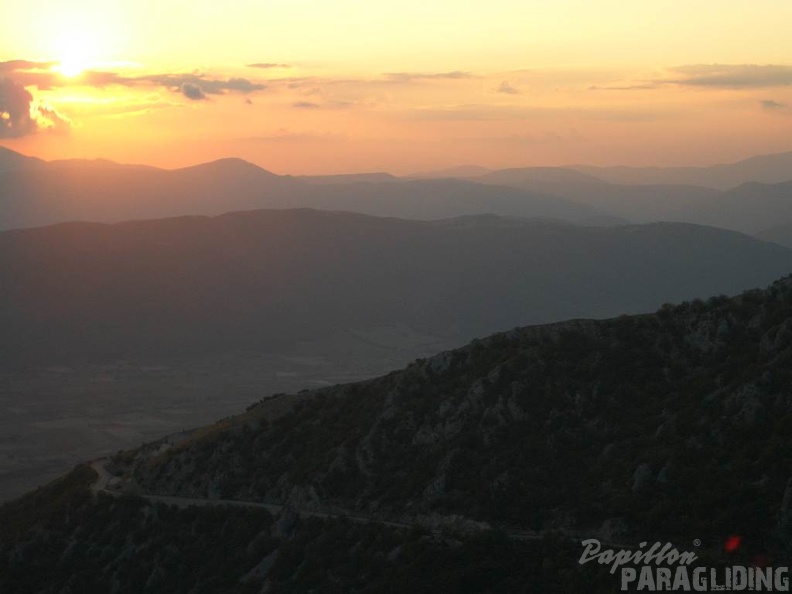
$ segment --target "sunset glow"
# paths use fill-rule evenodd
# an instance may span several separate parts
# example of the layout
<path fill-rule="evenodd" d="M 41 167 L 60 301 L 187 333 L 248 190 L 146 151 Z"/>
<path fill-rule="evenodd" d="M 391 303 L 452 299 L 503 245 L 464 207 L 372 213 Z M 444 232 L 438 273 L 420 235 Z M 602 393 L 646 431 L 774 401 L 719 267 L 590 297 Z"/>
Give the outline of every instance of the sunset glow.
<path fill-rule="evenodd" d="M 109 3 L 87 0 L 64 3 L 39 0 L 9 6 L 0 29 L 0 77 L 26 90 L 72 124 L 68 134 L 51 135 L 42 129 L 0 140 L 9 147 L 45 157 L 104 157 L 173 167 L 233 154 L 283 173 L 321 173 L 367 170 L 408 172 L 418 167 L 441 167 L 472 163 L 493 167 L 571 164 L 707 164 L 789 149 L 792 124 L 792 44 L 785 25 L 792 20 L 792 4 L 781 0 L 733 1 L 706 6 L 661 0 L 643 2 L 562 0 L 558 2 L 411 2 L 342 0 L 332 3 L 309 0 L 196 5 L 175 0 Z"/>

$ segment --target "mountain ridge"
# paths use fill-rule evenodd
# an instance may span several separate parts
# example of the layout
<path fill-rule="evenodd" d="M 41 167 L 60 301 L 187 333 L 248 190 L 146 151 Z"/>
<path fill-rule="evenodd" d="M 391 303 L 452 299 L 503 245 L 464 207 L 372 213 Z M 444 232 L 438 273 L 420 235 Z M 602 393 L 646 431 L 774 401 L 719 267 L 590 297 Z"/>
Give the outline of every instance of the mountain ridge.
<path fill-rule="evenodd" d="M 479 217 L 433 222 L 304 209 L 240 212 L 211 217 L 193 216 L 111 224 L 68 224 L 0 233 L 0 284 L 7 288 L 0 299 L 0 314 L 7 329 L 0 344 L 5 361 L 48 360 L 68 354 L 76 359 L 158 357 L 185 349 L 282 349 L 299 340 L 315 340 L 336 328 L 367 329 L 398 325 L 448 340 L 465 340 L 503 328 L 588 314 L 601 316 L 652 309 L 664 301 L 690 298 L 703 292 L 732 292 L 767 281 L 792 268 L 792 251 L 733 232 L 687 224 L 666 223 L 599 228 L 515 218 Z"/>

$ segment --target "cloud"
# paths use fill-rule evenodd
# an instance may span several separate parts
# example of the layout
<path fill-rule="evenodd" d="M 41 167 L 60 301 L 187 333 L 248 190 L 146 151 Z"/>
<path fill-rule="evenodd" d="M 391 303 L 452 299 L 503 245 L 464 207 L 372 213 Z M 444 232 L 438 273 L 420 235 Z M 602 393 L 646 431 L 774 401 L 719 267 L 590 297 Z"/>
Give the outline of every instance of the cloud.
<path fill-rule="evenodd" d="M 35 102 L 31 93 L 20 84 L 4 77 L 0 82 L 0 138 L 16 138 L 34 134 L 43 129 L 59 132 L 67 132 L 71 124 L 69 120 L 59 114 L 51 107 L 45 104 Z"/>
<path fill-rule="evenodd" d="M 116 85 L 129 87 L 146 86 L 160 86 L 179 93 L 192 100 L 204 99 L 203 95 L 221 95 L 227 93 L 249 94 L 267 89 L 267 85 L 241 77 L 215 78 L 199 73 L 160 73 L 131 76 L 112 71 L 90 70 L 75 77 L 65 77 L 52 69 L 56 62 L 37 62 L 25 60 L 11 60 L 0 63 L 0 74 L 25 87 L 35 86 L 40 89 L 47 89 L 74 86 L 90 86 L 99 88 Z"/>
<path fill-rule="evenodd" d="M 181 85 L 181 93 L 189 99 L 194 100 L 205 100 L 206 96 L 204 92 L 201 87 L 192 83 L 186 82 Z"/>
<path fill-rule="evenodd" d="M 432 73 L 413 73 L 409 72 L 385 73 L 384 75 L 390 82 L 407 83 L 419 80 L 449 80 L 468 79 L 477 78 L 469 72 L 457 71 L 450 72 Z"/>
<path fill-rule="evenodd" d="M 0 72 L 10 72 L 28 70 L 49 70 L 56 65 L 56 62 L 41 62 L 25 60 L 20 60 L 12 60 L 0 62 Z"/>
<path fill-rule="evenodd" d="M 54 81 L 58 79 L 60 75 L 51 69 L 58 63 L 54 62 L 45 62 L 16 59 L 0 62 L 0 76 L 4 76 L 23 86 L 36 86 L 40 89 L 48 89 L 52 87 Z"/>
<path fill-rule="evenodd" d="M 365 106 L 371 105 L 371 103 L 366 101 L 358 102 L 332 100 L 328 100 L 323 103 L 319 103 L 306 101 L 298 101 L 292 104 L 292 107 L 299 109 L 323 109 L 338 110 L 351 109 L 358 105 Z"/>
<path fill-rule="evenodd" d="M 23 86 L 9 79 L 0 79 L 0 138 L 12 138 L 25 136 L 35 133 L 38 127 L 36 121 L 31 115 L 30 109 L 33 97 Z"/>
<path fill-rule="evenodd" d="M 765 88 L 792 85 L 792 66 L 782 65 L 766 65 L 746 64 L 740 65 L 718 64 L 709 65 L 690 65 L 675 67 L 669 70 L 675 77 L 655 82 L 661 83 L 700 87 L 727 88 L 739 89 L 748 88 Z"/>
<path fill-rule="evenodd" d="M 142 84 L 152 84 L 164 87 L 184 93 L 185 86 L 196 86 L 205 94 L 221 95 L 227 92 L 235 92 L 246 94 L 267 89 L 266 85 L 253 82 L 244 78 L 213 79 L 199 74 L 156 74 L 131 78 L 119 77 L 115 78 L 114 83 L 130 86 Z"/>
<path fill-rule="evenodd" d="M 458 137 L 446 139 L 442 142 L 472 144 L 512 145 L 517 147 L 525 145 L 549 145 L 566 143 L 581 142 L 586 140 L 577 129 L 573 128 L 566 132 L 562 132 L 550 130 L 538 133 L 534 133 L 514 134 L 506 136 L 490 136 Z"/>
<path fill-rule="evenodd" d="M 270 134 L 239 138 L 235 141 L 255 144 L 256 143 L 292 143 L 315 142 L 329 143 L 344 142 L 348 140 L 347 136 L 343 134 L 333 133 L 315 133 L 295 132 L 282 128 Z"/>
<path fill-rule="evenodd" d="M 656 84 L 649 83 L 647 84 L 638 84 L 619 86 L 612 86 L 604 87 L 596 85 L 592 85 L 588 87 L 588 90 L 593 91 L 623 91 L 646 90 L 652 90 L 657 88 Z"/>
<path fill-rule="evenodd" d="M 502 81 L 501 83 L 495 90 L 499 93 L 515 95 L 520 93 L 518 89 L 512 86 L 506 81 Z"/>
<path fill-rule="evenodd" d="M 760 103 L 761 107 L 766 110 L 777 110 L 786 108 L 786 104 L 780 103 L 773 100 L 761 100 Z"/>
<path fill-rule="evenodd" d="M 274 63 L 254 63 L 245 65 L 249 68 L 264 69 L 289 68 L 292 68 L 292 66 L 288 64 Z"/>
<path fill-rule="evenodd" d="M 52 132 L 64 134 L 69 132 L 71 128 L 71 121 L 67 118 L 59 113 L 53 108 L 46 104 L 35 105 L 32 111 L 40 129 L 45 129 Z"/>
<path fill-rule="evenodd" d="M 501 121 L 534 119 L 552 117 L 573 117 L 588 120 L 622 122 L 626 123 L 656 121 L 674 115 L 670 109 L 660 112 L 639 109 L 599 108 L 579 106 L 575 107 L 547 107 L 535 106 L 527 107 L 484 104 L 462 104 L 423 108 L 415 108 L 391 112 L 395 118 L 416 121 Z"/>

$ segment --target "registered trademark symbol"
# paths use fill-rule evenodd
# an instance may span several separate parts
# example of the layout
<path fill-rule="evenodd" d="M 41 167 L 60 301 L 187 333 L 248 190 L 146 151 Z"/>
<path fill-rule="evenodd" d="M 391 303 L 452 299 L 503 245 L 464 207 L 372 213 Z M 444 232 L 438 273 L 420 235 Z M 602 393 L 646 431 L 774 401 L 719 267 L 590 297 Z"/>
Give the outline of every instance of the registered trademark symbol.
<path fill-rule="evenodd" d="M 699 539 L 694 539 L 693 544 L 695 545 L 693 546 L 699 547 L 701 544 L 701 540 Z"/>

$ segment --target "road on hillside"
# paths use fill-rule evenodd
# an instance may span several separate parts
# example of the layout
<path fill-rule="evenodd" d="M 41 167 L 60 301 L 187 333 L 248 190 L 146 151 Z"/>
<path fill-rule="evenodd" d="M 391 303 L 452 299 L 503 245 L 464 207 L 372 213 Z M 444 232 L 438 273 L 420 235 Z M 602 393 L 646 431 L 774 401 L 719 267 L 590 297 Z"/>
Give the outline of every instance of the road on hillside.
<path fill-rule="evenodd" d="M 275 516 L 285 510 L 291 510 L 301 517 L 312 517 L 326 519 L 339 518 L 343 517 L 351 521 L 359 523 L 375 523 L 396 528 L 406 529 L 411 528 L 411 524 L 380 520 L 353 515 L 342 511 L 333 513 L 295 508 L 291 506 L 259 502 L 219 499 L 181 497 L 175 496 L 153 495 L 138 492 L 137 496 L 153 503 L 161 503 L 182 508 L 193 506 L 203 507 L 210 506 L 227 506 L 264 509 Z M 113 490 L 108 488 L 110 480 L 114 477 L 107 471 L 105 465 L 107 459 L 103 458 L 94 461 L 89 465 L 98 474 L 97 478 L 90 488 L 94 494 L 101 492 L 114 497 L 122 496 L 124 492 Z"/>
<path fill-rule="evenodd" d="M 137 496 L 142 498 L 152 503 L 161 503 L 182 508 L 187 508 L 191 506 L 205 507 L 210 506 L 226 506 L 263 509 L 276 516 L 285 510 L 291 510 L 300 517 L 307 518 L 335 519 L 345 518 L 353 522 L 364 524 L 379 524 L 399 529 L 410 529 L 420 524 L 410 524 L 352 515 L 340 509 L 334 512 L 325 512 L 304 509 L 286 505 L 258 502 L 221 499 L 181 497 L 138 493 Z M 92 461 L 90 466 L 97 474 L 97 479 L 90 487 L 93 494 L 104 493 L 114 497 L 123 496 L 124 492 L 113 490 L 108 488 L 110 480 L 114 477 L 106 470 L 107 457 Z M 504 533 L 508 538 L 525 541 L 537 541 L 549 536 L 545 533 L 528 531 L 505 531 Z M 634 545 L 600 542 L 603 546 L 625 549 L 637 549 Z M 584 537 L 567 535 L 568 539 L 578 543 L 588 539 Z"/>

